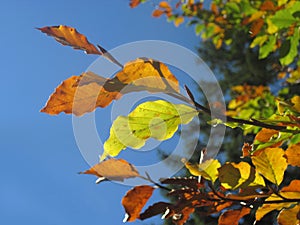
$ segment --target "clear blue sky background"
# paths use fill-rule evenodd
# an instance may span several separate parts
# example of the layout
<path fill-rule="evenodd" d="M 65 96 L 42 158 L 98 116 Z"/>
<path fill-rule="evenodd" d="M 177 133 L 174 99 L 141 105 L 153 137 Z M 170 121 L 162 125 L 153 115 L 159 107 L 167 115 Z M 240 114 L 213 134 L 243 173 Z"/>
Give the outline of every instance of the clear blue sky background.
<path fill-rule="evenodd" d="M 195 51 L 199 40 L 195 35 L 193 29 L 183 26 L 176 28 L 171 24 L 166 22 L 165 18 L 155 19 L 151 17 L 152 4 L 143 5 L 135 9 L 129 9 L 129 1 L 125 0 L 99 1 L 94 0 L 90 1 L 33 1 L 21 1 L 13 0 L 0 2 L 1 44 L 1 80 L 0 99 L 1 103 L 0 148 L 1 152 L 0 163 L 0 224 L 11 225 L 27 224 L 36 225 L 122 224 L 124 212 L 120 202 L 128 187 L 107 182 L 100 185 L 94 185 L 94 178 L 76 174 L 88 167 L 77 148 L 72 129 L 71 116 L 63 114 L 56 116 L 51 116 L 39 112 L 54 88 L 63 80 L 72 75 L 78 75 L 82 72 L 95 60 L 96 56 L 86 55 L 82 52 L 63 46 L 33 28 L 46 26 L 63 24 L 76 27 L 80 32 L 86 34 L 92 43 L 99 43 L 108 50 L 122 44 L 134 41 L 153 39 L 170 41 L 181 45 Z M 157 218 L 153 220 L 138 221 L 131 224 L 144 224 L 157 223 L 161 220 Z"/>

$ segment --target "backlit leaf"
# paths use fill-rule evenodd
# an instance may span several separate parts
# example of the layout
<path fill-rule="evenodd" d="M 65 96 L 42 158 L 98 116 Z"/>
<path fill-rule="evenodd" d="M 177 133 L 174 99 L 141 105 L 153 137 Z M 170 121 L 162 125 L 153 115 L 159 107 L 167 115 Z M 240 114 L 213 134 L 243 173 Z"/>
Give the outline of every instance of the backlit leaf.
<path fill-rule="evenodd" d="M 123 222 L 127 222 L 134 221 L 138 218 L 142 209 L 146 203 L 152 195 L 154 188 L 150 186 L 146 185 L 142 185 L 140 186 L 136 186 L 132 189 L 128 191 L 122 200 L 122 204 L 126 212 L 126 215 L 123 221 Z"/>
<path fill-rule="evenodd" d="M 256 168 L 256 171 L 262 175 L 270 181 L 275 184 L 280 185 L 283 179 L 284 173 L 287 167 L 287 162 L 285 157 L 284 156 L 284 150 L 280 148 L 268 148 L 261 150 L 258 155 L 252 157 L 252 161 Z"/>
<path fill-rule="evenodd" d="M 230 189 L 245 188 L 253 186 L 264 186 L 264 181 L 262 177 L 257 173 L 256 174 L 255 169 L 245 162 L 242 162 L 238 163 L 227 163 L 217 170 L 219 170 L 219 179 L 223 187 Z"/>
<path fill-rule="evenodd" d="M 102 160 L 109 155 L 114 156 L 118 155 L 120 151 L 128 147 L 136 149 L 141 148 L 150 137 L 160 140 L 165 140 L 171 138 L 177 130 L 179 125 L 189 123 L 197 113 L 195 109 L 186 105 L 180 104 L 174 104 L 161 100 L 151 101 L 143 103 L 138 106 L 127 116 L 120 116 L 114 121 L 110 130 L 110 136 L 104 144 L 104 152 L 101 158 Z"/>
<path fill-rule="evenodd" d="M 283 51 L 280 52 L 280 63 L 283 65 L 288 65 L 293 62 L 294 58 L 298 55 L 298 48 L 300 35 L 299 34 L 299 29 L 295 29 L 294 34 L 287 39 L 285 43 L 289 43 L 285 45 L 284 44 L 280 47 L 283 48 L 287 45 L 286 49 L 287 48 L 285 52 Z M 283 52 L 285 53 L 282 53 Z"/>
<path fill-rule="evenodd" d="M 116 159 L 113 158 L 106 160 L 99 163 L 95 165 L 88 170 L 84 172 L 81 172 L 81 174 L 90 174 L 95 175 L 100 178 L 118 181 L 124 181 L 124 179 L 132 178 L 140 176 L 139 175 L 139 174 L 135 167 L 133 165 L 122 159 Z"/>
<path fill-rule="evenodd" d="M 88 54 L 93 54 L 102 55 L 102 53 L 92 44 L 88 41 L 86 37 L 78 32 L 75 28 L 61 25 L 59 26 L 49 26 L 41 28 L 36 28 L 39 30 L 48 35 L 53 37 L 59 42 L 64 45 L 67 45 L 73 47 L 74 49 L 78 49 L 83 50 Z"/>
<path fill-rule="evenodd" d="M 228 210 L 220 215 L 218 222 L 218 225 L 237 225 L 239 224 L 239 220 L 246 215 L 250 213 L 251 209 L 250 208 L 242 207 L 241 209 L 235 210 Z"/>
<path fill-rule="evenodd" d="M 288 163 L 293 166 L 297 166 L 300 167 L 300 143 L 293 145 L 291 145 L 289 146 L 285 153 L 286 154 Z"/>
<path fill-rule="evenodd" d="M 279 214 L 277 220 L 279 224 L 280 225 L 299 225 L 300 223 L 300 216 L 299 218 L 300 210 L 300 206 L 299 204 L 289 209 L 283 209 Z"/>
<path fill-rule="evenodd" d="M 114 100 L 119 98 L 126 93 L 138 91 L 161 92 L 179 92 L 179 88 L 178 81 L 165 64 L 151 59 L 137 59 L 125 65 L 122 71 L 118 72 L 115 77 L 108 79 L 101 77 L 94 73 L 90 72 L 84 73 L 79 76 L 73 76 L 64 81 L 57 87 L 55 91 L 50 97 L 45 107 L 40 111 L 53 115 L 63 112 L 67 113 L 72 113 L 77 116 L 83 115 L 85 113 L 94 111 L 98 107 L 106 107 Z"/>
<path fill-rule="evenodd" d="M 200 164 L 192 164 L 188 162 L 185 163 L 186 168 L 190 171 L 189 172 L 195 176 L 203 176 L 204 178 L 213 182 L 218 178 L 218 168 L 222 167 L 221 166 L 220 162 L 218 160 L 214 159 L 210 159 Z"/>

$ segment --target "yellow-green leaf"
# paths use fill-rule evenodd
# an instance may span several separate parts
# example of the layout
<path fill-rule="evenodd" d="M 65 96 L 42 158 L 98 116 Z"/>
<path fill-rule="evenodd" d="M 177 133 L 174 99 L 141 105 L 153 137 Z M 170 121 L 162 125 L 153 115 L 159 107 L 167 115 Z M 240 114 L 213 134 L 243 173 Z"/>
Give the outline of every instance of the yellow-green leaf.
<path fill-rule="evenodd" d="M 222 167 L 221 166 L 220 162 L 218 160 L 214 159 L 210 159 L 200 164 L 192 164 L 188 162 L 185 163 L 186 168 L 189 170 L 192 175 L 197 176 L 203 176 L 205 179 L 210 180 L 214 182 L 218 177 L 218 168 Z"/>
<path fill-rule="evenodd" d="M 174 104 L 161 100 L 151 101 L 143 103 L 138 106 L 127 116 L 120 116 L 114 121 L 110 130 L 110 136 L 104 144 L 104 152 L 101 158 L 101 160 L 108 156 L 115 156 L 119 154 L 121 150 L 125 149 L 127 147 L 138 149 L 145 145 L 146 139 L 153 138 L 160 140 L 165 140 L 171 138 L 177 130 L 179 125 L 189 123 L 198 112 L 193 108 L 189 106 L 181 104 Z"/>
<path fill-rule="evenodd" d="M 242 162 L 238 163 L 227 163 L 220 168 L 219 169 L 219 179 L 223 187 L 230 189 L 244 188 L 252 186 L 264 186 L 265 184 L 263 179 L 256 171 L 255 173 L 255 169 L 245 162 Z"/>
<path fill-rule="evenodd" d="M 258 155 L 252 157 L 252 161 L 256 168 L 257 172 L 264 176 L 266 178 L 273 183 L 278 185 L 282 182 L 284 174 L 284 172 L 286 169 L 288 164 L 286 159 L 284 156 L 284 150 L 280 148 L 266 148 L 261 151 Z"/>

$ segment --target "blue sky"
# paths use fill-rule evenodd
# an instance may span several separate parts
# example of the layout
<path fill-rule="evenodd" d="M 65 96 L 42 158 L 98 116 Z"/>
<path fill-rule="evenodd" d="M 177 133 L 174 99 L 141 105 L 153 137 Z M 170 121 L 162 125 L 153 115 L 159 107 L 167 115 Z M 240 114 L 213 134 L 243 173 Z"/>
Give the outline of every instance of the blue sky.
<path fill-rule="evenodd" d="M 129 9 L 129 1 L 124 0 L 102 1 L 22 1 L 13 0 L 1 2 L 0 12 L 1 34 L 1 65 L 2 85 L 0 91 L 1 108 L 0 145 L 1 152 L 0 165 L 0 224 L 61 225 L 104 224 L 122 224 L 124 212 L 120 202 L 128 187 L 112 183 L 94 184 L 94 178 L 76 174 L 88 168 L 77 147 L 73 134 L 71 116 L 63 114 L 56 116 L 51 116 L 39 112 L 54 89 L 61 81 L 73 75 L 80 75 L 97 57 L 63 46 L 36 30 L 35 27 L 64 24 L 75 27 L 93 43 L 100 44 L 108 50 L 122 44 L 142 40 L 163 40 L 176 43 L 195 51 L 199 40 L 195 35 L 193 29 L 182 26 L 175 28 L 173 24 L 166 22 L 165 18 L 155 19 L 151 17 L 152 5 L 147 4 L 134 9 Z M 151 221 L 157 223 L 159 219 L 139 221 L 130 224 L 150 224 Z"/>

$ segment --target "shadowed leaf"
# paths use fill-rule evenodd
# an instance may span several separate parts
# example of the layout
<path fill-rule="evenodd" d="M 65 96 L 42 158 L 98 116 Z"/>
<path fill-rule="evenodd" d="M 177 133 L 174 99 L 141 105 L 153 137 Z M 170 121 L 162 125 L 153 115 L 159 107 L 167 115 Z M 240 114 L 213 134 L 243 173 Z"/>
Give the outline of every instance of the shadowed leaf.
<path fill-rule="evenodd" d="M 166 213 L 164 212 L 168 209 L 167 208 L 172 206 L 172 204 L 164 202 L 158 202 L 148 207 L 144 212 L 140 214 L 139 219 L 144 220 L 151 217 L 156 216 L 156 215 Z"/>
<path fill-rule="evenodd" d="M 300 223 L 300 215 L 299 217 L 300 211 L 300 206 L 299 204 L 290 209 L 283 209 L 279 214 L 277 220 L 279 224 L 280 225 L 299 225 Z"/>
<path fill-rule="evenodd" d="M 162 100 L 150 101 L 141 104 L 137 107 L 127 116 L 120 116 L 114 121 L 110 130 L 110 135 L 104 144 L 104 152 L 100 159 L 104 159 L 108 156 L 115 156 L 119 154 L 121 150 L 125 149 L 127 147 L 138 149 L 145 145 L 146 140 L 151 137 L 160 140 L 166 140 L 172 137 L 177 130 L 179 125 L 189 123 L 197 113 L 195 109 L 186 105 L 180 104 L 174 104 Z"/>
<path fill-rule="evenodd" d="M 152 195 L 154 188 L 150 186 L 146 185 L 140 185 L 142 186 L 137 186 L 127 192 L 125 196 L 124 196 L 122 200 L 122 204 L 125 209 L 127 216 L 126 215 L 123 222 L 131 221 L 135 221 L 138 218 L 141 211 L 144 206 L 148 200 Z"/>
<path fill-rule="evenodd" d="M 225 212 L 220 216 L 218 221 L 218 225 L 238 225 L 240 219 L 246 215 L 250 213 L 251 209 L 250 208 L 242 207 L 241 209 L 237 210 L 229 210 Z"/>
<path fill-rule="evenodd" d="M 300 143 L 293 145 L 291 145 L 289 146 L 285 153 L 287 157 L 288 163 L 293 166 L 297 166 L 300 167 Z"/>
<path fill-rule="evenodd" d="M 227 163 L 220 168 L 218 169 L 219 173 L 219 179 L 223 187 L 230 189 L 244 188 L 252 186 L 264 186 L 264 181 L 262 177 L 257 173 L 256 174 L 255 169 L 245 162 L 241 162 L 239 163 Z"/>
<path fill-rule="evenodd" d="M 81 172 L 81 174 L 90 174 L 98 176 L 100 178 L 118 181 L 124 181 L 124 179 L 132 178 L 140 176 L 139 175 L 139 174 L 135 167 L 133 165 L 122 159 L 116 159 L 112 158 L 107 160 L 106 160 L 95 165 L 88 170 L 84 172 Z"/>

